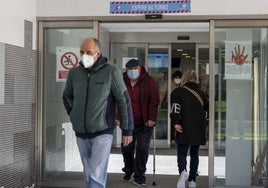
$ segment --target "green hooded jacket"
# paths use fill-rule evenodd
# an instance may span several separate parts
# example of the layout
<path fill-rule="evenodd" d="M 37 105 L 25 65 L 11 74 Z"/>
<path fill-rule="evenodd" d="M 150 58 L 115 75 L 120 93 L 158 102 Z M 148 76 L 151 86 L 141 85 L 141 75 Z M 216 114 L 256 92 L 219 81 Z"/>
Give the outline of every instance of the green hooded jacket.
<path fill-rule="evenodd" d="M 116 105 L 119 107 L 122 119 L 121 120 L 121 124 L 122 134 L 125 136 L 132 135 L 133 125 L 133 118 L 131 105 L 129 96 L 123 80 L 121 71 L 116 67 L 107 63 L 107 58 L 102 56 L 101 56 L 93 66 L 94 67 L 90 70 L 84 67 L 80 61 L 79 66 L 78 66 L 70 70 L 67 79 L 65 88 L 63 94 L 63 100 L 66 110 L 70 117 L 71 122 L 76 135 L 86 135 L 90 137 L 101 134 L 108 133 L 112 134 L 111 130 L 115 129 Z"/>

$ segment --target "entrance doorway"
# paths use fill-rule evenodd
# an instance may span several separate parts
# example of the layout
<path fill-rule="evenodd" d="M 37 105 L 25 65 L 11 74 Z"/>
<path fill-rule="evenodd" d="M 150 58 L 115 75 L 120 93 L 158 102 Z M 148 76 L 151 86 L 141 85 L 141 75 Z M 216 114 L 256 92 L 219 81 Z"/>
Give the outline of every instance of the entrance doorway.
<path fill-rule="evenodd" d="M 169 116 L 170 110 L 170 93 L 174 88 L 172 78 L 172 74 L 176 71 L 181 71 L 182 73 L 190 69 L 196 71 L 199 77 L 203 77 L 206 78 L 206 84 L 208 84 L 209 76 L 208 66 L 209 62 L 209 48 L 208 41 L 209 32 L 207 31 L 206 35 L 202 33 L 195 33 L 195 37 L 192 33 L 190 38 L 197 38 L 196 41 L 175 41 L 170 38 L 176 38 L 178 34 L 170 34 L 171 37 L 165 40 L 161 40 L 167 36 L 162 33 L 150 33 L 138 32 L 126 33 L 117 31 L 110 33 L 110 58 L 114 64 L 115 64 L 124 71 L 123 64 L 124 60 L 130 58 L 138 58 L 147 71 L 156 79 L 161 93 L 161 104 L 159 108 L 158 123 L 155 133 L 156 152 L 157 169 L 157 174 L 163 174 L 178 175 L 178 171 L 176 161 L 176 148 L 174 142 L 171 142 L 172 131 L 171 130 Z M 200 161 L 199 175 L 203 177 L 207 183 L 208 173 L 208 148 L 207 145 L 201 148 L 200 155 Z M 120 146 L 121 133 L 119 129 L 116 133 L 114 141 L 114 147 L 112 150 L 113 154 L 120 154 L 119 148 Z M 153 151 L 151 151 L 147 167 L 147 174 L 153 174 Z M 108 173 L 122 173 L 121 169 L 123 164 L 121 160 L 117 169 L 119 170 L 111 171 Z M 169 161 L 174 165 L 168 165 L 161 162 L 162 161 Z M 200 34 L 201 38 L 197 40 L 199 34 Z M 208 89 L 208 85 L 204 88 Z"/>
<path fill-rule="evenodd" d="M 89 29 L 87 24 L 81 28 L 81 24 L 74 23 L 70 29 L 68 25 L 61 24 L 59 29 L 57 23 L 41 24 L 40 37 L 40 51 L 42 51 L 42 56 L 40 72 L 42 72 L 42 84 L 40 84 L 40 107 L 39 118 L 40 130 L 37 131 L 41 135 L 38 142 L 40 163 L 38 167 L 39 171 L 38 180 L 44 186 L 50 186 L 81 187 L 83 184 L 82 167 L 74 136 L 69 119 L 64 110 L 61 101 L 61 97 L 64 86 L 64 77 L 55 77 L 55 73 L 59 72 L 57 66 L 59 62 L 58 56 L 65 56 L 65 51 L 79 51 L 79 46 L 82 39 L 88 36 L 98 36 L 97 31 L 101 33 L 100 39 L 103 55 L 108 57 L 111 63 L 119 67 L 123 70 L 123 62 L 125 57 L 138 57 L 151 75 L 158 81 L 158 84 L 167 87 L 166 98 L 163 97 L 159 112 L 159 124 L 156 130 L 156 156 L 157 174 L 173 175 L 177 176 L 176 153 L 175 149 L 170 142 L 169 109 L 169 97 L 171 90 L 171 74 L 173 69 L 180 69 L 185 66 L 191 65 L 191 69 L 197 69 L 199 66 L 196 59 L 192 59 L 192 63 L 183 60 L 179 66 L 172 66 L 172 60 L 174 56 L 179 54 L 176 45 L 182 45 L 183 50 L 190 49 L 189 45 L 193 48 L 191 57 L 197 56 L 197 44 L 205 44 L 209 39 L 208 24 L 206 24 L 207 30 L 196 33 L 186 23 L 182 24 L 188 31 L 184 30 L 189 37 L 189 41 L 177 41 L 178 32 L 176 32 L 166 25 L 164 29 L 170 29 L 169 33 L 163 30 L 159 31 L 163 24 L 154 25 L 150 32 L 146 31 L 120 32 L 116 32 L 109 28 L 104 28 L 105 24 L 100 24 L 99 30 L 95 29 L 96 24 L 93 24 Z M 122 173 L 122 156 L 119 148 L 121 136 L 119 128 L 115 132 L 114 142 L 110 160 L 108 174 L 117 173 Z M 150 155 L 148 165 L 147 174 L 152 174 L 152 155 Z M 207 163 L 205 163 L 206 169 L 205 177 L 207 177 Z M 150 24 L 146 24 L 146 28 L 150 28 Z M 160 161 L 169 162 L 164 164 Z M 172 161 L 172 167 L 169 166 Z"/>
<path fill-rule="evenodd" d="M 267 61 L 267 43 L 268 23 L 264 20 L 248 20 L 244 22 L 240 20 L 211 20 L 209 29 L 209 23 L 165 23 L 161 22 L 155 23 L 151 22 L 141 23 L 134 22 L 122 23 L 104 23 L 85 21 L 53 21 L 46 19 L 38 22 L 39 28 L 39 66 L 38 73 L 37 137 L 36 144 L 38 148 L 37 155 L 37 186 L 52 187 L 80 187 L 84 186 L 81 164 L 77 150 L 74 136 L 69 119 L 62 106 L 61 97 L 64 86 L 64 71 L 58 68 L 64 63 L 68 63 L 65 52 L 74 51 L 79 51 L 79 46 L 82 39 L 88 36 L 99 36 L 104 56 L 108 56 L 112 64 L 122 67 L 121 60 L 126 54 L 131 57 L 138 57 L 143 62 L 145 67 L 149 68 L 148 59 L 149 54 L 154 54 L 154 50 L 160 50 L 159 46 L 164 45 L 168 50 L 168 96 L 172 90 L 171 83 L 171 75 L 176 70 L 184 70 L 184 66 L 189 66 L 197 71 L 200 77 L 203 73 L 207 76 L 208 65 L 210 65 L 210 99 L 210 107 L 209 174 L 209 187 L 218 186 L 247 186 L 251 184 L 260 185 L 267 179 L 267 157 L 263 158 L 267 152 Z M 164 137 L 160 136 L 157 148 L 157 157 L 164 157 L 166 160 L 156 160 L 157 168 L 157 174 L 169 174 L 160 170 L 161 165 L 174 167 L 176 176 L 176 155 L 169 141 L 170 137 L 168 117 L 169 111 L 166 115 L 167 129 L 159 130 L 159 134 L 165 132 Z M 114 146 L 111 156 L 111 163 L 121 174 L 122 160 L 119 148 Z M 194 48 L 191 62 L 183 58 L 175 60 L 176 64 L 172 64 L 172 57 L 181 53 L 177 50 L 181 48 L 184 50 Z M 240 54 L 249 59 L 237 67 L 230 59 L 236 59 Z M 207 172 L 208 161 L 207 152 L 201 155 L 200 171 L 204 164 Z M 208 53 L 208 41 L 210 41 L 210 61 L 203 55 Z M 115 146 L 121 137 L 115 137 Z M 168 164 L 160 164 L 159 161 L 168 161 Z M 150 166 L 148 166 L 148 174 L 152 173 Z M 199 174 L 207 179 L 207 174 Z M 165 156 L 172 156 L 173 158 L 166 159 Z M 201 151 L 209 151 L 206 147 Z M 117 162 L 113 156 L 117 156 Z"/>
<path fill-rule="evenodd" d="M 156 148 L 170 148 L 172 143 L 171 140 L 173 132 L 171 131 L 169 119 L 169 108 L 170 94 L 175 86 L 171 76 L 178 70 L 182 73 L 188 70 L 195 70 L 198 75 L 202 89 L 207 93 L 209 88 L 208 86 L 209 76 L 208 68 L 209 62 L 209 51 L 208 44 L 204 43 L 203 44 L 191 43 L 160 43 L 162 44 L 154 43 L 134 43 L 125 41 L 124 43 L 118 42 L 113 42 L 110 44 L 111 50 L 111 61 L 125 72 L 125 69 L 123 65 L 126 60 L 130 58 L 137 58 L 146 69 L 150 75 L 154 77 L 159 87 L 161 103 L 159 107 L 158 122 L 156 129 Z M 120 147 L 121 140 L 121 133 L 119 127 L 115 134 L 114 147 Z"/>

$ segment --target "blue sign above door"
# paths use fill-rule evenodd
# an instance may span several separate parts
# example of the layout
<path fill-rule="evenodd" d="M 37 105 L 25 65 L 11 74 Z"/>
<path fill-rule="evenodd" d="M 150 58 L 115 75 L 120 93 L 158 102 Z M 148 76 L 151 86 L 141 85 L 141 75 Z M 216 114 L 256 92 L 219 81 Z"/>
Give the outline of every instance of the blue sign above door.
<path fill-rule="evenodd" d="M 178 0 L 176 1 L 114 1 L 110 2 L 110 14 L 165 14 L 184 13 L 190 13 L 191 11 L 191 0 Z"/>

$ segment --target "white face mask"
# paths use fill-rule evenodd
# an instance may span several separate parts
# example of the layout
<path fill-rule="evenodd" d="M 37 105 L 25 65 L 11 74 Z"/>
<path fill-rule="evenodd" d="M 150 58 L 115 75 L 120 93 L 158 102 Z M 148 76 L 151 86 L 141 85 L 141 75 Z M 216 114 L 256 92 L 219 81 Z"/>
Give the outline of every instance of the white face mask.
<path fill-rule="evenodd" d="M 93 66 L 94 62 L 94 56 L 89 55 L 85 54 L 84 53 L 81 57 L 81 60 L 85 68 L 89 68 L 89 67 Z"/>
<path fill-rule="evenodd" d="M 181 83 L 181 79 L 174 79 L 174 81 L 176 84 L 180 84 Z"/>

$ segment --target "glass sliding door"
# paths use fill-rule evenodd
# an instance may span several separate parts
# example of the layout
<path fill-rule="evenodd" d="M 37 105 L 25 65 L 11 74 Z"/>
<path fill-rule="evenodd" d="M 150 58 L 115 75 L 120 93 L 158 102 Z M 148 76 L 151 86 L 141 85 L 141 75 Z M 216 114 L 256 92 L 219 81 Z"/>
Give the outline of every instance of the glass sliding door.
<path fill-rule="evenodd" d="M 146 50 L 146 43 L 111 43 L 111 63 L 113 64 L 122 70 L 122 73 L 125 72 L 125 65 L 127 61 L 133 58 L 138 59 L 143 66 L 145 66 L 145 62 L 146 56 L 145 58 Z M 121 138 L 122 134 L 121 130 L 118 125 L 115 132 L 114 130 L 114 132 L 113 147 L 118 148 L 122 147 L 121 146 Z"/>
<path fill-rule="evenodd" d="M 170 127 L 168 126 L 169 116 L 169 112 L 168 108 L 169 98 L 168 92 L 170 87 L 170 83 L 169 78 L 170 71 L 169 67 L 171 58 L 170 57 L 170 45 L 160 44 L 162 45 L 153 44 L 149 44 L 148 54 L 147 58 L 148 66 L 148 71 L 150 75 L 154 77 L 157 83 L 159 89 L 160 95 L 160 104 L 158 114 L 158 118 L 157 125 L 155 129 L 155 132 L 156 146 L 160 148 L 163 147 L 169 147 L 170 144 L 168 136 L 170 131 Z"/>
<path fill-rule="evenodd" d="M 159 110 L 158 119 L 156 130 L 156 147 L 160 148 L 169 146 L 168 139 L 168 131 L 169 127 L 167 126 L 168 122 L 168 89 L 169 59 L 169 45 L 149 45 L 149 48 L 147 43 L 111 43 L 111 59 L 112 63 L 119 67 L 124 73 L 125 69 L 125 63 L 131 58 L 137 58 L 146 69 L 149 73 L 151 75 L 155 78 L 159 87 L 160 93 L 161 102 Z M 118 127 L 116 132 L 115 130 L 115 137 L 113 147 L 120 147 L 121 139 L 121 131 Z"/>
<path fill-rule="evenodd" d="M 268 94 L 267 87 L 267 37 L 268 29 L 265 27 L 249 27 L 237 28 L 233 28 L 227 27 L 215 28 L 215 66 L 217 69 L 215 72 L 215 113 L 214 146 L 214 181 L 215 186 L 238 187 L 249 187 L 252 185 L 264 185 L 267 176 L 265 156 L 267 152 L 267 98 Z"/>
<path fill-rule="evenodd" d="M 76 140 L 72 128 L 71 124 L 62 103 L 62 95 L 65 85 L 66 78 L 70 69 L 78 65 L 80 58 L 80 45 L 83 39 L 90 36 L 96 36 L 89 22 L 78 27 L 70 26 L 64 28 L 64 24 L 57 25 L 49 24 L 40 24 L 44 26 L 40 28 L 40 45 L 39 47 L 41 52 L 40 57 L 40 76 L 39 101 L 40 105 L 39 114 L 39 133 L 40 137 L 39 144 L 39 161 L 43 161 L 38 165 L 39 169 L 38 180 L 41 185 L 56 187 L 81 187 L 80 184 L 76 186 L 72 183 L 76 181 L 83 183 L 83 179 L 80 158 L 76 144 Z"/>

